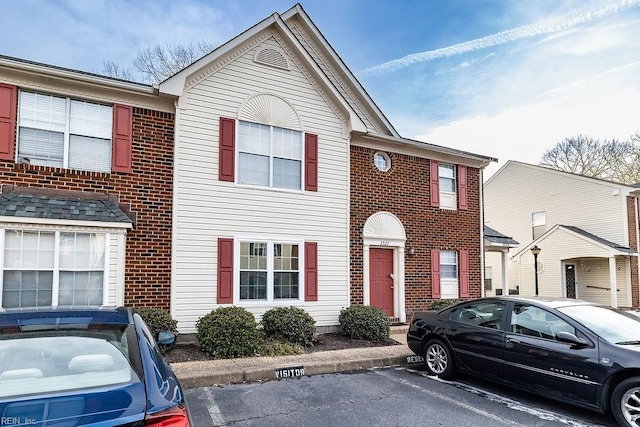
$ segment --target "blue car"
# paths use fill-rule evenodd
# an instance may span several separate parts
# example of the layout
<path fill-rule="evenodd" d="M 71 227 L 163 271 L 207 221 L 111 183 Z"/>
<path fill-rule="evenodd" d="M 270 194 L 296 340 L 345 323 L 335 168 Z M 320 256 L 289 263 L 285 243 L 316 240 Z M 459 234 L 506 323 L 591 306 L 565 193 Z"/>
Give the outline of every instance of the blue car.
<path fill-rule="evenodd" d="M 175 333 L 162 332 L 155 338 L 141 317 L 134 309 L 119 307 L 38 307 L 6 310 L 0 309 L 0 425 L 6 426 L 97 426 L 122 426 L 139 427 L 164 426 L 187 427 L 192 426 L 184 394 L 177 378 L 160 353 L 156 339 L 162 344 L 171 344 L 175 339 Z"/>

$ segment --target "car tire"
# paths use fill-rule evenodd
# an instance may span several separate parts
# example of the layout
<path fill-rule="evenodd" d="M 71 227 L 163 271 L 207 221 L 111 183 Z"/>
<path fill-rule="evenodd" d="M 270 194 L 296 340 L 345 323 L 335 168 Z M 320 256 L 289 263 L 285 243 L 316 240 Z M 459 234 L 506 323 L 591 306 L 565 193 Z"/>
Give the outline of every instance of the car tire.
<path fill-rule="evenodd" d="M 637 420 L 640 415 L 640 377 L 631 377 L 621 382 L 615 387 L 611 396 L 611 408 L 616 420 L 620 426 L 638 426 Z"/>
<path fill-rule="evenodd" d="M 441 339 L 432 339 L 424 346 L 424 362 L 430 375 L 445 379 L 449 379 L 454 377 L 456 373 L 456 370 L 453 358 L 451 352 L 446 344 Z"/>

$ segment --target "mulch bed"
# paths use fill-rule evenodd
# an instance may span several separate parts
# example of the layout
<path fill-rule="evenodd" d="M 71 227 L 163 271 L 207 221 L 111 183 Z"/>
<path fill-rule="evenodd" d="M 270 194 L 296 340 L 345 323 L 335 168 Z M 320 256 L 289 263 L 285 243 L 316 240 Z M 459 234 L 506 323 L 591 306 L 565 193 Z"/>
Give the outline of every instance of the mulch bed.
<path fill-rule="evenodd" d="M 327 333 L 316 336 L 317 341 L 315 345 L 306 349 L 307 353 L 322 351 L 340 350 L 344 349 L 374 347 L 395 345 L 399 345 L 398 342 L 390 338 L 382 342 L 373 342 L 365 340 L 359 340 L 350 338 L 339 333 Z M 213 360 L 214 358 L 202 352 L 197 344 L 192 342 L 186 343 L 178 343 L 164 355 L 165 359 L 170 363 L 175 363 L 191 361 L 196 361 Z"/>

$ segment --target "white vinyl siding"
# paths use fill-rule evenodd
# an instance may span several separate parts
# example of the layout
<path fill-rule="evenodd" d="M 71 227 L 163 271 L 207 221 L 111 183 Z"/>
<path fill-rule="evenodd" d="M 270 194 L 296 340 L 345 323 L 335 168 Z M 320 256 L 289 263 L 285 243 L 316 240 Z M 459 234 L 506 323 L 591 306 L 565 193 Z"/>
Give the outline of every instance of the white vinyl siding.
<path fill-rule="evenodd" d="M 172 314 L 177 320 L 181 332 L 194 332 L 197 319 L 217 307 L 217 238 L 234 237 L 235 244 L 240 236 L 251 236 L 268 241 L 288 241 L 301 238 L 318 243 L 318 302 L 307 303 L 302 299 L 294 305 L 302 307 L 314 317 L 317 326 L 337 325 L 340 309 L 349 305 L 349 142 L 343 133 L 344 125 L 330 105 L 316 89 L 317 82 L 310 82 L 289 57 L 290 71 L 264 66 L 253 61 L 255 50 L 267 47 L 281 48 L 275 39 L 271 38 L 237 56 L 185 91 L 177 118 L 175 170 L 175 230 L 173 254 L 174 267 Z M 271 93 L 287 101 L 299 116 L 304 131 L 318 135 L 318 192 L 304 192 L 255 186 L 241 185 L 218 181 L 219 131 L 219 117 L 237 118 L 243 102 L 259 93 Z M 257 319 L 277 302 L 252 303 L 250 309 Z"/>
<path fill-rule="evenodd" d="M 545 212 L 546 230 L 552 229 L 557 224 L 575 226 L 606 240 L 629 247 L 626 191 L 632 190 L 625 186 L 555 171 L 541 167 L 511 162 L 486 181 L 484 188 L 485 221 L 491 223 L 493 228 L 519 242 L 520 246 L 509 251 L 511 257 L 532 241 L 532 212 Z M 539 275 L 540 295 L 561 296 L 562 260 L 599 256 L 606 258 L 610 255 L 607 250 L 594 251 L 586 239 L 572 239 L 556 242 L 545 238 L 539 258 L 544 264 L 544 271 Z M 533 255 L 528 251 L 518 259 L 507 262 L 509 288 L 520 286 L 520 295 L 534 295 Z M 496 282 L 500 276 L 501 266 L 498 256 L 488 257 L 486 263 L 493 268 Z M 579 291 L 584 276 L 578 267 L 576 272 Z M 617 292 L 619 306 L 624 306 L 622 298 L 627 291 Z M 610 295 L 605 292 L 600 292 L 601 297 L 610 301 Z M 618 287 L 622 288 L 628 280 L 617 280 Z M 554 289 L 552 295 L 546 289 L 546 283 Z M 629 271 L 623 268 L 622 273 L 630 275 Z M 634 256 L 631 262 L 638 262 Z M 607 275 L 606 284 L 610 283 Z"/>
<path fill-rule="evenodd" d="M 37 93 L 21 91 L 19 98 L 18 161 L 39 165 L 103 172 L 109 172 L 111 167 L 112 107 L 110 106 Z"/>

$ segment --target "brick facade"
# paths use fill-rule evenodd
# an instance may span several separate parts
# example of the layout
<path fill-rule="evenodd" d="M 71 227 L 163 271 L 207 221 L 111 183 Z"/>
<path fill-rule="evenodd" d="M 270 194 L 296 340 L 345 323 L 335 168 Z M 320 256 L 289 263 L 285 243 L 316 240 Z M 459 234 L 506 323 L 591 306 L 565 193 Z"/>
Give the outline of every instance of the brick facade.
<path fill-rule="evenodd" d="M 638 252 L 637 242 L 636 225 L 640 219 L 636 213 L 635 204 L 636 198 L 627 196 L 627 210 L 629 245 L 630 249 Z M 631 284 L 632 308 L 636 309 L 640 306 L 639 295 L 639 290 L 638 261 L 636 257 L 631 257 L 630 262 Z"/>
<path fill-rule="evenodd" d="M 0 184 L 67 190 L 99 192 L 118 196 L 120 203 L 127 204 L 137 217 L 135 228 L 128 231 L 126 238 L 125 287 L 124 303 L 128 306 L 169 308 L 171 285 L 171 256 L 174 114 L 139 108 L 133 109 L 132 173 L 97 173 L 6 162 L 0 162 Z"/>
<path fill-rule="evenodd" d="M 468 168 L 467 184 L 469 209 L 454 211 L 431 207 L 429 188 L 430 165 L 427 159 L 388 152 L 392 163 L 391 169 L 386 172 L 378 171 L 373 162 L 374 153 L 379 150 L 353 146 L 351 150 L 351 188 L 351 201 L 350 220 L 351 304 L 363 304 L 363 227 L 367 219 L 376 212 L 385 211 L 396 215 L 403 224 L 406 232 L 405 273 L 405 304 L 408 317 L 417 310 L 428 309 L 433 300 L 431 296 L 431 266 L 430 253 L 431 249 L 459 251 L 465 249 L 469 251 L 469 276 L 470 298 L 481 297 L 480 211 L 479 188 L 480 173 L 478 169 Z M 412 255 L 407 254 L 409 247 L 416 252 Z"/>

